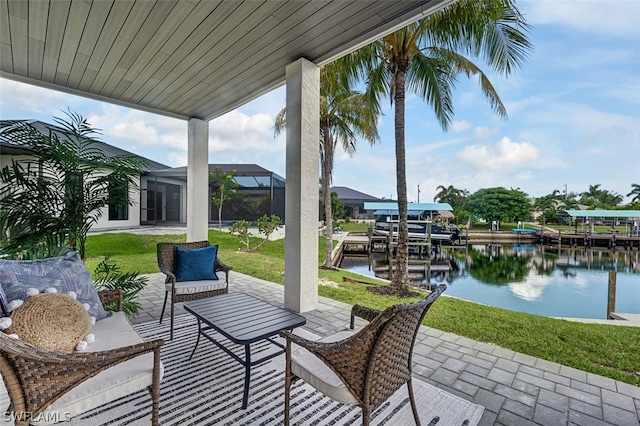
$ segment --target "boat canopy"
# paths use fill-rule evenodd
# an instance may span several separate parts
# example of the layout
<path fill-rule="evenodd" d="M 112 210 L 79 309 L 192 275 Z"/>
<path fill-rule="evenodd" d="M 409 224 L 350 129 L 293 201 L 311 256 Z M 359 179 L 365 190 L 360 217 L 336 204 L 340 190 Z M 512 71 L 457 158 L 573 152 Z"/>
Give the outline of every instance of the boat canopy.
<path fill-rule="evenodd" d="M 564 212 L 568 215 L 572 217 L 597 218 L 640 218 L 640 210 L 565 210 Z"/>
<path fill-rule="evenodd" d="M 399 213 L 397 209 L 393 210 L 377 210 L 373 212 L 374 217 L 375 216 L 392 215 L 398 215 Z M 420 210 L 408 210 L 408 213 L 407 211 L 408 216 L 419 216 L 424 213 L 430 211 Z M 433 212 L 436 213 L 438 212 Z"/>
<path fill-rule="evenodd" d="M 453 209 L 449 203 L 408 203 L 407 205 L 408 211 L 413 211 L 415 215 L 425 211 L 433 212 L 442 211 L 453 211 Z M 374 210 L 378 211 L 382 210 L 395 211 L 397 215 L 398 207 L 397 202 L 364 202 L 364 210 Z M 379 214 L 377 212 L 373 214 Z"/>

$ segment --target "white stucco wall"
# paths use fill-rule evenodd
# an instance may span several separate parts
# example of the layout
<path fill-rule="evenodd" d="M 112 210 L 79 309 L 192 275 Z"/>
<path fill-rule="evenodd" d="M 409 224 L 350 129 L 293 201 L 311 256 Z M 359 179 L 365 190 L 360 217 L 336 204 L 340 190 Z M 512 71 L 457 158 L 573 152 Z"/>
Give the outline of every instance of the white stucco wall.
<path fill-rule="evenodd" d="M 134 201 L 134 205 L 129 207 L 129 220 L 108 221 L 108 209 L 106 206 L 102 211 L 102 216 L 98 221 L 91 229 L 93 231 L 98 230 L 119 228 L 134 227 L 140 226 L 140 193 L 138 189 L 130 191 L 130 198 Z M 2 153 L 0 156 L 0 169 L 12 163 L 13 159 L 20 160 L 32 160 L 36 157 L 25 155 L 9 155 Z M 139 185 L 140 181 L 138 176 L 137 182 Z"/>
<path fill-rule="evenodd" d="M 129 194 L 130 200 L 133 201 L 133 205 L 128 206 L 128 220 L 114 220 L 112 221 L 108 220 L 108 207 L 102 208 L 102 215 L 96 224 L 92 227 L 92 231 L 106 229 L 128 228 L 140 226 L 140 192 L 139 187 L 140 183 L 140 179 L 139 176 L 136 180 L 138 188 L 134 189 L 130 189 Z"/>

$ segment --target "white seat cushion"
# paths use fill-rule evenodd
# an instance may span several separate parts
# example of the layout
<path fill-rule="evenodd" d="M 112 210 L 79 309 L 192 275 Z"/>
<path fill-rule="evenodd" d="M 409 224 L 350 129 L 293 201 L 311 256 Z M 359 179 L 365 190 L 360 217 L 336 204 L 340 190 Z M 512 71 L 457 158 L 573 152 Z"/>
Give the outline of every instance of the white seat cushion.
<path fill-rule="evenodd" d="M 319 391 L 337 401 L 349 404 L 357 404 L 358 402 L 335 373 L 324 363 L 309 351 L 299 346 L 293 345 L 291 357 L 292 359 L 291 367 L 292 373 L 299 377 Z M 333 342 L 341 340 L 354 334 L 355 330 L 345 330 L 318 340 L 320 342 Z"/>
<path fill-rule="evenodd" d="M 176 294 L 191 294 L 215 290 L 220 290 L 225 288 L 228 286 L 224 280 L 200 280 L 198 281 L 184 281 L 175 283 L 176 287 Z M 170 294 L 172 290 L 172 284 L 167 282 L 166 287 L 166 292 L 167 290 Z"/>
<path fill-rule="evenodd" d="M 41 419 L 53 418 L 57 416 L 49 413 L 57 413 L 58 421 L 77 415 L 124 396 L 126 396 L 152 385 L 153 371 L 153 352 L 135 358 L 110 368 L 89 379 L 67 393 L 46 409 Z M 116 312 L 111 316 L 98 321 L 92 328 L 92 333 L 96 336 L 96 340 L 89 345 L 87 352 L 92 352 L 118 348 L 144 342 L 130 324 L 124 313 Z M 50 422 L 31 422 L 39 425 L 51 423 Z M 163 374 L 163 367 L 161 362 L 160 369 L 160 378 Z M 151 400 L 149 400 L 149 410 L 151 406 Z"/>

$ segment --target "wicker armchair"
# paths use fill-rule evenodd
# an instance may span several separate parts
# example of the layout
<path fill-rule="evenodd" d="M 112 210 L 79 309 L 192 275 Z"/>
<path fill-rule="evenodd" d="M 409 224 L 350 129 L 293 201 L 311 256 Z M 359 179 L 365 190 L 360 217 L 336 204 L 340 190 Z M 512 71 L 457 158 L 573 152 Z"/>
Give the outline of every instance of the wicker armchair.
<path fill-rule="evenodd" d="M 218 295 L 228 293 L 229 273 L 232 267 L 225 265 L 217 256 L 215 260 L 214 272 L 225 272 L 225 279 L 224 283 L 217 281 L 206 282 L 200 281 L 176 282 L 175 270 L 174 249 L 175 246 L 185 249 L 196 249 L 210 246 L 209 241 L 196 241 L 198 242 L 176 243 L 162 242 L 157 244 L 157 255 L 158 265 L 161 271 L 166 275 L 165 284 L 165 296 L 162 310 L 160 318 L 160 323 L 162 323 L 169 293 L 171 293 L 171 311 L 170 340 L 173 340 L 174 318 L 174 304 L 192 300 L 196 300 Z"/>
<path fill-rule="evenodd" d="M 161 339 L 132 345 L 115 349 L 96 352 L 78 352 L 70 353 L 46 350 L 38 348 L 0 333 L 0 370 L 11 402 L 6 414 L 12 414 L 16 425 L 27 425 L 34 419 L 42 420 L 43 412 L 50 407 L 51 411 L 45 418 L 49 420 L 65 421 L 68 413 L 56 404 L 63 396 L 99 373 L 124 362 L 148 353 L 154 353 L 153 362 L 152 384 L 148 387 L 152 400 L 152 425 L 158 425 L 159 398 L 161 374 L 160 353 L 163 343 Z M 103 404 L 110 397 L 97 398 L 95 406 L 87 399 L 86 387 L 78 398 L 84 398 L 83 407 L 87 410 Z M 117 300 L 121 308 L 122 297 L 118 289 L 99 294 L 102 301 Z"/>
<path fill-rule="evenodd" d="M 321 392 L 335 400 L 345 403 L 359 405 L 363 412 L 363 425 L 369 425 L 371 414 L 406 382 L 415 421 L 419 425 L 419 417 L 413 394 L 412 381 L 412 353 L 415 340 L 419 327 L 428 309 L 447 287 L 441 284 L 427 297 L 419 302 L 395 305 L 382 312 L 356 305 L 352 308 L 351 329 L 356 315 L 372 321 L 356 332 L 347 330 L 317 341 L 311 341 L 287 332 L 280 333 L 286 340 L 285 411 L 285 425 L 289 425 L 291 384 L 300 378 Z M 300 346 L 292 351 L 292 342 Z"/>

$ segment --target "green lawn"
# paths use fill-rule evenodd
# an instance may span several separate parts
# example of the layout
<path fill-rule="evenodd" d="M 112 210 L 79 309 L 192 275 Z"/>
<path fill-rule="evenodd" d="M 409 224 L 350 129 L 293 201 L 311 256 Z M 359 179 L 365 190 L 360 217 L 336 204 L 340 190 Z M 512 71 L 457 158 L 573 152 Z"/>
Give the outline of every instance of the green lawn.
<path fill-rule="evenodd" d="M 429 326 L 459 335 L 611 378 L 640 386 L 640 328 L 578 323 L 500 309 L 448 297 L 441 297 L 426 317 L 424 323 Z M 162 241 L 185 241 L 185 235 L 140 235 L 117 233 L 113 234 L 89 235 L 87 243 L 87 265 L 91 271 L 104 255 L 109 255 L 125 271 L 137 271 L 141 273 L 158 273 L 156 258 L 156 243 Z M 284 240 L 269 241 L 256 253 L 243 253 L 238 251 L 240 244 L 235 236 L 210 229 L 209 240 L 214 244 L 219 244 L 219 256 L 224 262 L 233 266 L 236 271 L 280 284 L 284 284 Z M 392 304 L 409 300 L 374 295 L 366 289 L 367 285 L 343 282 L 343 277 L 351 277 L 377 285 L 383 285 L 379 280 L 342 271 L 330 271 L 319 269 L 319 277 L 325 281 L 332 281 L 334 285 L 319 285 L 319 295 L 351 304 L 357 303 L 380 309 Z M 324 239 L 319 240 L 319 265 L 324 257 Z"/>

